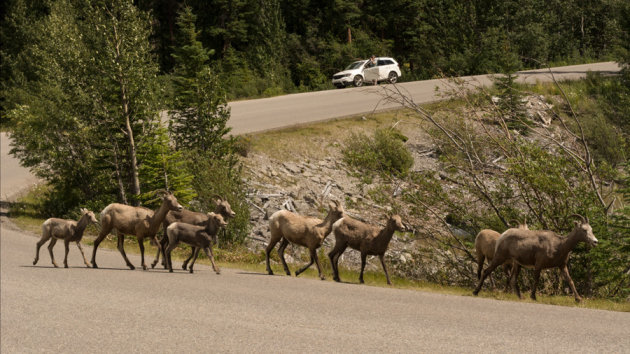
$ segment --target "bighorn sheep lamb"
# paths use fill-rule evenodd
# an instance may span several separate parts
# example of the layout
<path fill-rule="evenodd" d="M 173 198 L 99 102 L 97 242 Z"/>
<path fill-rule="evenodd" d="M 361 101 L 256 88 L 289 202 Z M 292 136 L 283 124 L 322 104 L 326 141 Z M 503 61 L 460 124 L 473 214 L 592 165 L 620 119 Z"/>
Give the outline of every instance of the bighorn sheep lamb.
<path fill-rule="evenodd" d="M 68 256 L 70 242 L 75 242 L 83 257 L 86 266 L 90 268 L 90 263 L 87 261 L 80 242 L 83 236 L 85 230 L 89 223 L 99 224 L 93 212 L 81 207 L 81 216 L 78 222 L 73 220 L 67 220 L 55 218 L 50 218 L 45 221 L 42 226 L 42 238 L 37 242 L 36 251 L 36 255 L 32 265 L 36 265 L 39 259 L 39 253 L 40 247 L 50 239 L 50 243 L 48 247 L 52 263 L 57 268 L 58 266 L 54 259 L 53 248 L 58 238 L 64 240 L 65 250 L 64 267 L 68 268 L 67 260 Z"/>
<path fill-rule="evenodd" d="M 173 272 L 172 266 L 171 253 L 174 248 L 181 242 L 186 243 L 194 247 L 193 252 L 194 256 L 189 268 L 190 273 L 193 273 L 193 267 L 199 253 L 199 249 L 203 249 L 209 259 L 216 274 L 220 274 L 220 270 L 215 264 L 211 245 L 216 244 L 218 230 L 227 225 L 222 216 L 211 212 L 207 214 L 206 221 L 204 226 L 198 226 L 179 222 L 175 222 L 168 226 L 167 230 L 168 246 L 165 252 L 164 259 L 166 261 L 169 272 Z"/>
<path fill-rule="evenodd" d="M 557 267 L 562 270 L 562 274 L 573 292 L 576 301 L 582 301 L 570 276 L 567 266 L 570 253 L 579 242 L 584 242 L 596 247 L 598 242 L 593 233 L 588 220 L 579 215 L 574 215 L 581 219 L 567 236 L 563 237 L 552 231 L 537 231 L 518 229 L 510 229 L 505 231 L 497 241 L 494 257 L 488 268 L 484 271 L 473 294 L 477 296 L 485 279 L 500 265 L 509 259 L 514 261 L 511 277 L 511 282 L 517 295 L 521 297 L 520 290 L 516 281 L 521 266 L 534 268 L 534 282 L 531 292 L 531 298 L 536 300 L 536 289 L 538 285 L 540 274 L 543 269 Z"/>
<path fill-rule="evenodd" d="M 336 241 L 334 248 L 328 255 L 331 262 L 334 274 L 334 280 L 339 282 L 338 260 L 348 246 L 361 252 L 361 271 L 359 279 L 360 283 L 364 283 L 363 276 L 367 255 L 378 255 L 382 265 L 388 284 L 391 285 L 391 283 L 384 260 L 384 255 L 395 231 L 403 231 L 405 228 L 401 221 L 401 217 L 397 215 L 390 216 L 385 227 L 381 229 L 364 223 L 346 216 L 339 220 L 333 224 L 333 231 Z"/>
<path fill-rule="evenodd" d="M 141 261 L 143 270 L 147 269 L 144 258 L 144 237 L 152 238 L 159 250 L 161 246 L 156 239 L 156 234 L 168 211 L 171 210 L 180 211 L 184 208 L 177 201 L 176 197 L 172 193 L 167 193 L 161 197 L 162 203 L 159 209 L 155 212 L 149 209 L 141 207 L 136 207 L 115 203 L 108 205 L 101 213 L 101 219 L 102 229 L 94 243 L 92 258 L 92 264 L 94 268 L 98 268 L 95 259 L 96 253 L 99 245 L 106 236 L 114 229 L 118 232 L 118 249 L 129 268 L 133 270 L 135 268 L 128 259 L 124 250 L 124 234 L 136 235 L 141 253 Z"/>
<path fill-rule="evenodd" d="M 324 220 L 316 218 L 302 216 L 286 210 L 281 210 L 274 213 L 269 219 L 269 223 L 271 238 L 266 250 L 266 267 L 268 274 L 273 275 L 270 265 L 270 252 L 279 241 L 281 241 L 278 251 L 281 260 L 285 271 L 287 275 L 291 274 L 284 258 L 284 251 L 289 242 L 309 248 L 310 254 L 310 262 L 305 266 L 294 273 L 297 277 L 315 262 L 321 279 L 325 279 L 316 252 L 327 236 L 331 231 L 333 223 L 343 217 L 344 209 L 337 201 L 333 200 L 329 205 L 329 211 Z"/>
<path fill-rule="evenodd" d="M 477 256 L 477 261 L 478 267 L 477 274 L 479 280 L 483 269 L 484 260 L 487 260 L 489 265 L 494 257 L 495 248 L 497 239 L 501 236 L 501 234 L 491 229 L 482 229 L 477 235 L 475 239 L 475 248 Z M 509 285 L 509 274 L 511 267 L 510 261 L 508 261 L 502 265 L 503 270 L 508 280 L 508 287 Z M 516 224 L 518 229 L 529 230 L 526 221 L 522 224 L 517 221 Z"/>
<path fill-rule="evenodd" d="M 162 253 L 168 245 L 168 238 L 166 235 L 166 230 L 169 225 L 175 222 L 180 222 L 200 226 L 204 226 L 208 219 L 207 213 L 195 212 L 185 209 L 181 211 L 169 211 L 166 216 L 163 223 L 164 230 L 164 234 L 161 240 Z M 228 201 L 220 196 L 216 195 L 217 199 L 215 201 L 216 206 L 214 212 L 216 214 L 220 214 L 226 223 L 236 215 Z M 191 254 L 183 263 L 181 267 L 185 270 L 189 261 L 193 258 L 193 256 L 196 251 L 194 247 L 193 248 Z M 157 264 L 160 257 L 160 251 L 159 248 L 155 259 L 151 266 L 154 268 Z M 163 264 L 166 270 L 166 264 L 163 259 Z"/>

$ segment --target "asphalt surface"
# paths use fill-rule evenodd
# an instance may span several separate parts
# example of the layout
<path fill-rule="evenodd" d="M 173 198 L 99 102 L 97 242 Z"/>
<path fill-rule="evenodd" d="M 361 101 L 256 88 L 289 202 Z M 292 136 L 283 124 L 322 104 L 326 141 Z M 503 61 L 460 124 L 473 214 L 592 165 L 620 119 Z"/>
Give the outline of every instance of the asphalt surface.
<path fill-rule="evenodd" d="M 32 265 L 38 235 L 20 231 L 2 215 L 0 222 L 0 353 L 65 352 L 220 352 L 580 352 L 630 352 L 630 314 L 624 313 L 428 293 L 419 291 L 392 289 L 282 276 L 272 276 L 233 269 L 223 269 L 222 275 L 215 275 L 209 267 L 198 265 L 193 275 L 181 270 L 171 274 L 161 270 L 128 270 L 119 252 L 100 249 L 97 255 L 99 269 L 85 268 L 76 245 L 70 245 L 69 269 L 52 268 L 47 248 L 42 247 L 38 266 Z M 36 180 L 6 155 L 5 138 L 2 134 L 1 168 L 2 200 Z M 59 241 L 54 250 L 58 264 L 62 264 L 63 246 Z M 138 267 L 139 256 L 129 255 L 131 261 Z M 89 259 L 92 248 L 84 247 Z"/>
<path fill-rule="evenodd" d="M 357 88 L 349 88 L 306 93 L 294 94 L 269 98 L 230 102 L 231 118 L 228 123 L 234 134 L 242 134 L 273 129 L 349 116 L 369 113 L 375 110 L 384 110 L 399 107 L 396 103 L 383 101 L 383 88 L 392 85 L 380 85 Z M 557 81 L 577 79 L 586 76 L 588 71 L 599 72 L 606 74 L 618 72 L 621 68 L 613 62 L 598 63 L 551 68 L 551 73 L 547 70 L 531 70 L 519 72 L 517 81 L 531 83 L 552 81 L 554 77 Z M 445 80 L 430 80 L 400 83 L 396 86 L 417 104 L 430 102 L 444 97 L 444 90 L 449 88 L 449 83 Z M 461 77 L 469 85 L 477 86 L 488 85 L 492 82 L 488 75 Z"/>

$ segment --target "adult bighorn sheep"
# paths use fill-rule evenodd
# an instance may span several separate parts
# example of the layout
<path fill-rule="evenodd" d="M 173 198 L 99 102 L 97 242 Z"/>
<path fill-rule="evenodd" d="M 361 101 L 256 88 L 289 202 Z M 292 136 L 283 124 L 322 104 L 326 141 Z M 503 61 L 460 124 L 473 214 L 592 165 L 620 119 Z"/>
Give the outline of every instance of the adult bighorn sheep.
<path fill-rule="evenodd" d="M 296 277 L 302 273 L 315 262 L 321 279 L 325 279 L 317 256 L 316 251 L 322 244 L 324 240 L 331 231 L 333 223 L 343 216 L 344 210 L 337 200 L 333 200 L 329 205 L 329 211 L 324 220 L 299 215 L 286 210 L 281 210 L 274 213 L 269 219 L 269 223 L 271 238 L 266 250 L 266 267 L 268 274 L 273 275 L 270 265 L 270 252 L 279 241 L 281 241 L 278 251 L 281 260 L 285 271 L 287 275 L 291 274 L 284 258 L 284 251 L 289 242 L 309 248 L 310 254 L 310 261 L 307 265 L 295 272 Z"/>
<path fill-rule="evenodd" d="M 205 226 L 208 220 L 208 214 L 200 212 L 195 212 L 185 209 L 178 211 L 169 211 L 166 216 L 163 222 L 164 234 L 160 242 L 161 242 L 162 254 L 168 245 L 168 238 L 166 235 L 166 231 L 169 225 L 175 222 L 180 222 L 200 226 Z M 221 215 L 226 223 L 236 215 L 228 201 L 220 196 L 216 195 L 214 214 L 215 213 Z M 189 261 L 192 259 L 196 249 L 193 247 L 191 254 L 182 264 L 182 268 L 185 270 Z M 160 250 L 159 247 L 154 261 L 151 265 L 152 269 L 156 266 L 160 258 Z M 167 266 L 163 259 L 163 263 L 165 270 Z"/>
<path fill-rule="evenodd" d="M 129 268 L 133 270 L 135 268 L 128 259 L 124 250 L 124 234 L 136 235 L 141 253 L 141 262 L 143 270 L 147 269 L 144 258 L 144 238 L 152 238 L 159 250 L 161 246 L 156 238 L 156 234 L 168 211 L 171 210 L 180 211 L 184 208 L 177 201 L 176 197 L 172 193 L 168 192 L 161 196 L 162 204 L 156 212 L 149 209 L 141 207 L 136 207 L 115 203 L 108 205 L 101 213 L 101 219 L 102 229 L 94 243 L 92 258 L 92 264 L 94 268 L 98 268 L 95 259 L 96 253 L 99 245 L 106 236 L 114 229 L 118 232 L 118 249 Z"/>
<path fill-rule="evenodd" d="M 211 245 L 216 244 L 218 231 L 227 225 L 222 216 L 211 212 L 207 214 L 206 221 L 204 226 L 198 226 L 179 222 L 175 222 L 168 226 L 166 233 L 168 238 L 168 245 L 164 256 L 169 272 L 173 272 L 172 266 L 171 253 L 174 248 L 181 242 L 186 243 L 194 247 L 193 252 L 194 256 L 189 268 L 190 273 L 193 273 L 193 267 L 199 253 L 199 249 L 203 249 L 209 259 L 216 274 L 220 274 L 220 270 L 215 264 Z"/>
<path fill-rule="evenodd" d="M 339 282 L 338 260 L 348 246 L 361 252 L 361 271 L 359 279 L 360 283 L 364 283 L 363 276 L 367 255 L 378 255 L 382 265 L 388 284 L 391 285 L 391 283 L 384 260 L 384 254 L 395 231 L 403 231 L 405 228 L 399 215 L 393 215 L 388 218 L 386 226 L 381 229 L 346 216 L 334 223 L 333 227 L 333 231 L 336 241 L 334 248 L 328 255 L 331 262 L 334 274 L 334 280 Z"/>
<path fill-rule="evenodd" d="M 534 268 L 534 282 L 531 292 L 531 298 L 536 300 L 536 289 L 538 285 L 540 274 L 543 269 L 557 267 L 562 270 L 562 274 L 573 292 L 576 301 L 582 301 L 570 276 L 567 266 L 570 253 L 579 242 L 584 242 L 596 247 L 598 241 L 593 234 L 592 229 L 587 218 L 573 214 L 582 220 L 577 221 L 572 231 L 564 238 L 552 231 L 512 229 L 505 231 L 497 241 L 494 257 L 492 262 L 484 272 L 473 294 L 477 296 L 485 279 L 500 265 L 509 260 L 514 260 L 513 270 L 511 276 L 511 282 L 517 295 L 522 297 L 516 279 L 520 271 L 521 266 Z"/>
<path fill-rule="evenodd" d="M 477 235 L 475 239 L 475 249 L 476 251 L 478 268 L 477 273 L 478 279 L 480 279 L 483 268 L 484 261 L 487 260 L 489 265 L 493 260 L 496 246 L 496 241 L 501 235 L 500 233 L 490 229 L 482 229 Z M 507 279 L 507 285 L 509 288 L 509 282 L 510 272 L 512 265 L 510 261 L 506 261 L 502 266 L 502 267 Z M 510 223 L 516 221 L 517 228 L 520 229 L 528 230 L 527 222 L 521 223 L 513 219 Z M 492 277 L 490 276 L 492 281 Z"/>
<path fill-rule="evenodd" d="M 75 242 L 83 257 L 86 266 L 90 268 L 90 263 L 87 261 L 80 242 L 83 236 L 85 230 L 89 223 L 99 224 L 93 212 L 81 207 L 81 216 L 78 222 L 73 220 L 67 220 L 55 218 L 50 218 L 45 221 L 42 226 L 42 238 L 37 242 L 36 249 L 36 255 L 32 265 L 36 265 L 39 259 L 39 251 L 41 246 L 49 240 L 51 241 L 48 247 L 52 263 L 57 268 L 58 266 L 55 261 L 53 253 L 53 248 L 56 243 L 57 239 L 63 239 L 65 248 L 64 267 L 68 268 L 67 260 L 70 242 Z"/>

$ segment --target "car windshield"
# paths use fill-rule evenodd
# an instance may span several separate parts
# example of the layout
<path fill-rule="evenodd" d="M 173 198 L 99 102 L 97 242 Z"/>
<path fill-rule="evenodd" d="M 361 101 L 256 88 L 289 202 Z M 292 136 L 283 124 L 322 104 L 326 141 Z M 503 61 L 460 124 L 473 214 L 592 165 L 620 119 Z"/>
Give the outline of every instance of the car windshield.
<path fill-rule="evenodd" d="M 354 62 L 347 67 L 346 68 L 345 70 L 351 70 L 359 68 L 363 65 L 365 61 L 356 61 L 358 62 Z"/>

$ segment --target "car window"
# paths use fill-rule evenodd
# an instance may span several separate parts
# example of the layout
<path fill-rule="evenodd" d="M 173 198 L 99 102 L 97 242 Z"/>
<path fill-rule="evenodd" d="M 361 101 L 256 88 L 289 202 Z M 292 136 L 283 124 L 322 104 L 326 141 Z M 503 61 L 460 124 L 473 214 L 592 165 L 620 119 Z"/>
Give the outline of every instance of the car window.
<path fill-rule="evenodd" d="M 349 65 L 345 70 L 351 70 L 356 69 L 361 67 L 365 61 L 358 61 Z"/>
<path fill-rule="evenodd" d="M 378 60 L 377 66 L 391 65 L 395 63 L 391 60 L 387 59 L 382 59 L 384 60 Z"/>

